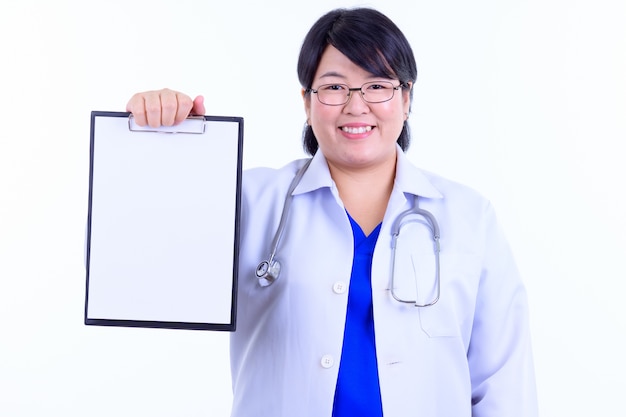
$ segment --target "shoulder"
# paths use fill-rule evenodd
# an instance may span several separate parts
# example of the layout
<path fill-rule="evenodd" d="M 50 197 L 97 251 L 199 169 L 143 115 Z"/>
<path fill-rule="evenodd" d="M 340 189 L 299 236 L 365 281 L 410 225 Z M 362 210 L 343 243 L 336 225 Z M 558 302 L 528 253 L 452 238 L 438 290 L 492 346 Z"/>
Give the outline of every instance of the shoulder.
<path fill-rule="evenodd" d="M 422 170 L 423 174 L 428 180 L 441 194 L 441 198 L 420 198 L 420 206 L 434 214 L 443 227 L 449 230 L 455 230 L 459 233 L 477 238 L 481 236 L 498 223 L 495 209 L 489 198 L 470 185 L 448 178 L 436 173 Z"/>
<path fill-rule="evenodd" d="M 445 177 L 439 174 L 427 170 L 419 169 L 424 175 L 444 196 L 449 195 L 461 195 L 479 199 L 485 199 L 485 196 L 483 195 L 471 186 L 465 183 Z"/>
<path fill-rule="evenodd" d="M 452 180 L 441 175 L 417 166 L 405 155 L 399 150 L 396 175 L 396 187 L 405 193 L 412 194 L 419 197 L 420 201 L 427 202 L 437 206 L 454 207 L 459 205 L 476 204 L 485 204 L 486 200 L 483 196 L 473 188 L 460 182 Z"/>
<path fill-rule="evenodd" d="M 490 205 L 490 202 L 486 196 L 469 185 L 440 175 L 426 170 L 420 169 L 422 173 L 428 180 L 441 194 L 443 196 L 442 201 L 443 204 L 454 204 L 464 206 L 480 206 L 485 207 Z"/>
<path fill-rule="evenodd" d="M 243 178 L 242 185 L 243 193 L 249 197 L 253 198 L 258 197 L 263 194 L 268 194 L 272 195 L 278 192 L 284 193 L 288 188 L 295 175 L 298 170 L 306 161 L 305 159 L 296 159 L 279 168 L 263 167 L 257 167 L 249 168 L 243 171 Z"/>

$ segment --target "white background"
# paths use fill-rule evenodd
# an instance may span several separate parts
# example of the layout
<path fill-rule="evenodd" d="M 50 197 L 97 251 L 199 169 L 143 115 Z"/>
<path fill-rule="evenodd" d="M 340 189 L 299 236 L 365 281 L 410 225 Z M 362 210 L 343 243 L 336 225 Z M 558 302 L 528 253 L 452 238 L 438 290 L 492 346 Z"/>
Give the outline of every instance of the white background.
<path fill-rule="evenodd" d="M 328 9 L 358 3 L 322 0 L 299 3 L 288 0 L 244 1 L 137 1 L 5 0 L 0 7 L 0 416 L 228 416 L 231 401 L 227 333 L 87 327 L 82 324 L 84 288 L 83 245 L 87 206 L 89 137 L 89 115 L 92 110 L 124 110 L 127 99 L 136 91 L 166 87 L 206 96 L 208 114 L 245 117 L 245 165 L 279 166 L 302 155 L 300 135 L 305 120 L 295 68 L 300 43 L 311 24 Z M 541 412 L 543 416 L 625 415 L 626 365 L 626 309 L 623 292 L 626 275 L 626 215 L 624 148 L 626 128 L 626 3 L 622 0 L 459 0 L 429 1 L 383 0 L 368 2 L 397 22 L 414 47 L 419 73 L 411 122 L 414 139 L 408 156 L 423 167 L 472 186 L 492 200 L 509 237 L 528 287 Z"/>

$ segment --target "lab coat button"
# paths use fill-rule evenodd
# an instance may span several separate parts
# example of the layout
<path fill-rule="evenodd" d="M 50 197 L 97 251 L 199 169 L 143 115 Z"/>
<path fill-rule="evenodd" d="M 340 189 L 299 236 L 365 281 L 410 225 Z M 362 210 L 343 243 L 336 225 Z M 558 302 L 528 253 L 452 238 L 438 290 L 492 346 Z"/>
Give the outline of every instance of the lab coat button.
<path fill-rule="evenodd" d="M 347 288 L 347 284 L 341 281 L 337 281 L 333 286 L 333 291 L 337 294 L 342 294 L 346 292 Z"/>
<path fill-rule="evenodd" d="M 332 367 L 334 364 L 334 357 L 333 359 L 332 355 L 324 355 L 321 360 L 321 363 L 322 367 L 327 369 Z"/>

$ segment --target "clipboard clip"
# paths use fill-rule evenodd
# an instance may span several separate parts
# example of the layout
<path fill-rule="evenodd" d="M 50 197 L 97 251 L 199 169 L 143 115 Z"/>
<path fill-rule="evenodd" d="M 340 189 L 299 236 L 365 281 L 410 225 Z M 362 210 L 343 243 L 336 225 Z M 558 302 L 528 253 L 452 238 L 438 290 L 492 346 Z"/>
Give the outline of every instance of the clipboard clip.
<path fill-rule="evenodd" d="M 139 126 L 135 121 L 134 117 L 131 113 L 128 120 L 129 126 L 129 130 L 133 132 L 151 132 L 173 134 L 183 133 L 184 134 L 205 134 L 205 120 L 204 116 L 190 116 L 180 123 L 173 126 L 163 126 L 156 128 L 151 127 L 147 125 L 145 126 Z"/>

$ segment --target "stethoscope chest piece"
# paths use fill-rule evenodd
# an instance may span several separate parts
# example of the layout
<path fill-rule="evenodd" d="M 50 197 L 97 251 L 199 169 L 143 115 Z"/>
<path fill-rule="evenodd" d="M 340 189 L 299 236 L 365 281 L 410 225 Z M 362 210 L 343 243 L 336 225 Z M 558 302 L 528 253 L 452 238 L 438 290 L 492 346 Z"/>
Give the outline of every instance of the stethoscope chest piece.
<path fill-rule="evenodd" d="M 255 271 L 259 283 L 262 287 L 266 287 L 272 284 L 278 278 L 281 268 L 280 263 L 276 260 L 271 261 L 265 260 L 260 262 Z"/>
<path fill-rule="evenodd" d="M 281 268 L 280 263 L 275 258 L 278 248 L 286 223 L 292 198 L 292 193 L 298 184 L 312 160 L 311 157 L 297 172 L 292 181 L 287 191 L 279 224 L 272 242 L 269 258 L 260 262 L 257 267 L 255 273 L 261 287 L 268 287 L 278 278 Z"/>

